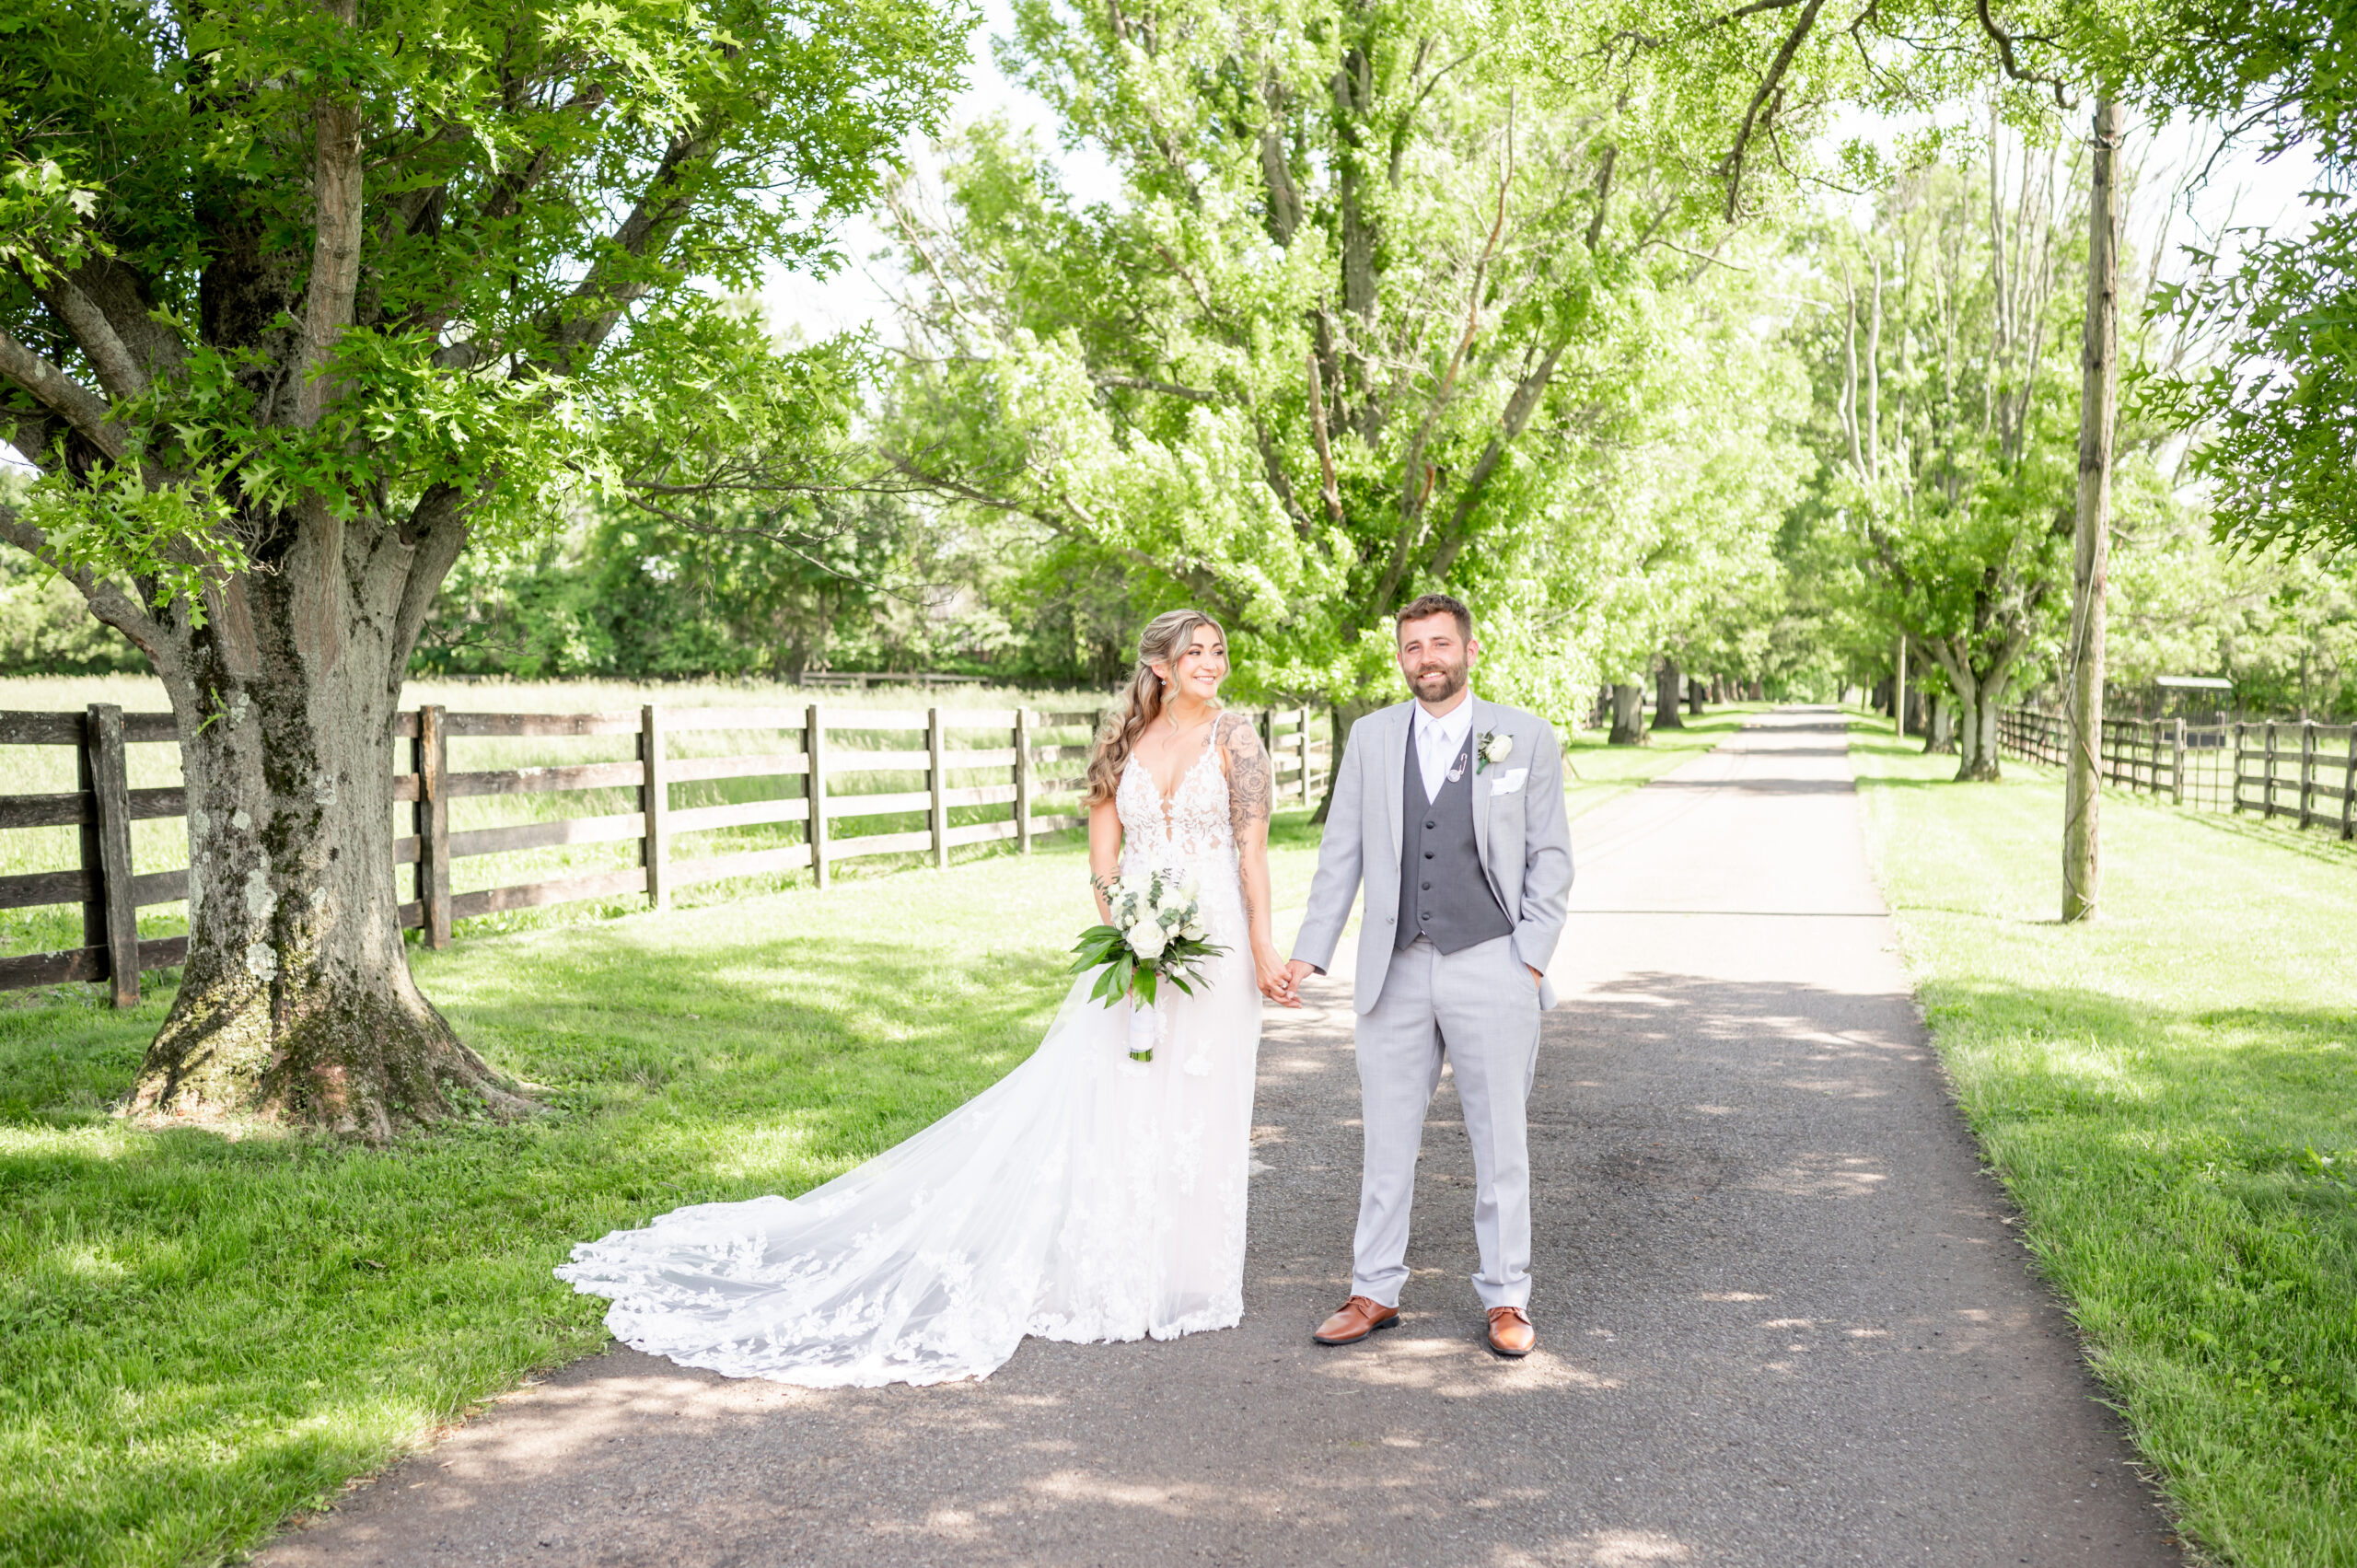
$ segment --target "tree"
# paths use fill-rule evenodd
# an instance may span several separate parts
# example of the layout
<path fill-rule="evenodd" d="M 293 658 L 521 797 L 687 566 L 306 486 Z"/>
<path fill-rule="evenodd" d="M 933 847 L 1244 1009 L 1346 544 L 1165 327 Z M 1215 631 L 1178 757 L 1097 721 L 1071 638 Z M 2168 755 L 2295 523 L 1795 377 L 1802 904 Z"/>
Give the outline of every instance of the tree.
<path fill-rule="evenodd" d="M 10 17 L 0 68 L 0 365 L 9 443 L 41 470 L 27 500 L 0 511 L 0 537 L 56 569 L 146 655 L 171 697 L 187 774 L 192 933 L 182 987 L 146 1058 L 134 1102 L 173 1112 L 252 1108 L 378 1136 L 470 1100 L 521 1104 L 413 987 L 395 920 L 391 728 L 407 659 L 445 575 L 469 544 L 521 537 L 585 489 L 660 501 L 736 488 L 774 494 L 811 482 L 811 448 L 840 426 L 851 397 L 833 356 L 783 356 L 711 287 L 749 288 L 766 262 L 823 263 L 833 217 L 866 196 L 904 131 L 936 112 L 963 42 L 954 19 L 912 0 L 644 0 L 524 11 L 467 0 L 267 0 L 234 12 L 36 0 Z"/>
<path fill-rule="evenodd" d="M 1647 136 L 1608 91 L 1540 109 L 1482 45 L 1489 14 L 1432 0 L 1330 0 L 1277 11 L 1221 0 L 1149 8 L 1019 6 L 1009 66 L 1058 110 L 1066 137 L 1104 150 L 1124 181 L 1122 203 L 1077 209 L 1032 147 L 988 124 L 947 148 L 940 202 L 911 187 L 896 197 L 892 215 L 917 283 L 890 439 L 902 471 L 958 505 L 1025 519 L 1046 535 L 1223 617 L 1269 686 L 1352 707 L 1392 688 L 1386 616 L 1417 591 L 1446 584 L 1476 603 L 1492 649 L 1543 633 L 1549 656 L 1581 628 L 1578 607 L 1554 602 L 1569 553 L 1596 542 L 1594 478 L 1660 437 L 1676 398 L 1664 348 L 1721 284 L 1710 255 L 1726 226 L 1653 163 Z"/>
<path fill-rule="evenodd" d="M 1877 230 L 1827 248 L 1830 308 L 1807 331 L 1819 368 L 1823 464 L 1817 528 L 1835 554 L 1856 551 L 1850 591 L 1880 625 L 1870 642 L 1887 657 L 1892 632 L 1903 630 L 1939 669 L 1957 708 L 1958 778 L 1995 778 L 1998 710 L 2026 660 L 2052 636 L 2074 517 L 2075 466 L 2061 460 L 2076 412 L 2058 348 L 2076 324 L 2065 279 L 2076 256 L 2061 207 L 2072 180 L 2057 145 L 2041 149 L 2000 135 L 1992 125 L 1986 171 L 1932 166 L 1886 196 Z"/>

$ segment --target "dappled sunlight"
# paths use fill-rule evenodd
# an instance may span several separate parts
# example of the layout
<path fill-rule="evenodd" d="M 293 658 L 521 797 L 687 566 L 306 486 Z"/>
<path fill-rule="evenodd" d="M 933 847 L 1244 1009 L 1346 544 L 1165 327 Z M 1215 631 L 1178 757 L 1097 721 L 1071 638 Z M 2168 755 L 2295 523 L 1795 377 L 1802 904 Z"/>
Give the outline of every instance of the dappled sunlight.
<path fill-rule="evenodd" d="M 1528 1549 L 1503 1546 L 1493 1547 L 1487 1561 L 1491 1568 L 1650 1568 L 1654 1565 L 1691 1563 L 1700 1561 L 1692 1548 L 1669 1534 L 1647 1530 L 1615 1528 L 1599 1530 Z"/>
<path fill-rule="evenodd" d="M 1318 1369 L 1326 1377 L 1376 1388 L 1411 1390 L 1451 1399 L 1479 1399 L 1574 1390 L 1606 1393 L 1620 1387 L 1619 1380 L 1581 1368 L 1543 1346 L 1519 1361 L 1501 1365 L 1482 1344 L 1469 1339 L 1401 1339 L 1394 1335 L 1354 1355 L 1327 1359 Z"/>
<path fill-rule="evenodd" d="M 1875 1196 L 1888 1179 L 1887 1173 L 1868 1168 L 1876 1162 L 1869 1156 L 1804 1153 L 1778 1170 L 1762 1173 L 1752 1184 L 1756 1189 L 1794 1197 L 1849 1199 Z"/>

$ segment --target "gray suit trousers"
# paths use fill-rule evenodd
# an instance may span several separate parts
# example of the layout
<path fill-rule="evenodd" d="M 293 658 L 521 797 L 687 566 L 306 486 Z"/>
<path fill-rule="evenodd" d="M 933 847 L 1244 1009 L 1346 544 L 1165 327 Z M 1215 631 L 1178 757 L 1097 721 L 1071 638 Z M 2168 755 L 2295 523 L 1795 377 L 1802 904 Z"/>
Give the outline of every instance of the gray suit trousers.
<path fill-rule="evenodd" d="M 1355 1045 L 1364 1108 L 1362 1199 L 1354 1242 L 1353 1293 L 1396 1307 L 1409 1271 L 1405 1262 L 1416 1167 L 1426 1110 L 1439 1083 L 1445 1056 L 1451 1065 L 1474 1157 L 1477 1181 L 1475 1226 L 1481 1269 L 1471 1279 L 1485 1307 L 1527 1307 L 1531 1247 L 1530 1183 L 1525 1109 L 1535 1067 L 1540 1008 L 1537 981 L 1516 956 L 1512 937 L 1504 936 L 1447 955 L 1422 938 L 1394 955 L 1379 997 L 1358 1022 Z"/>

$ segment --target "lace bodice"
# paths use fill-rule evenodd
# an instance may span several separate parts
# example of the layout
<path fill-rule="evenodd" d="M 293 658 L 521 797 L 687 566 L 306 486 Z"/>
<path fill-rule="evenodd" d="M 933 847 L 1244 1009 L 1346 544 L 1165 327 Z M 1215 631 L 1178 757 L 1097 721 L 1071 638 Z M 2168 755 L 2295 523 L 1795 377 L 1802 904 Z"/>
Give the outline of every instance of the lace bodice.
<path fill-rule="evenodd" d="M 1201 752 L 1182 776 L 1167 806 L 1148 767 L 1133 753 L 1127 761 L 1115 801 L 1123 830 L 1124 867 L 1171 867 L 1224 863 L 1232 868 L 1237 854 L 1227 782 L 1216 753 L 1220 722 L 1214 722 Z"/>

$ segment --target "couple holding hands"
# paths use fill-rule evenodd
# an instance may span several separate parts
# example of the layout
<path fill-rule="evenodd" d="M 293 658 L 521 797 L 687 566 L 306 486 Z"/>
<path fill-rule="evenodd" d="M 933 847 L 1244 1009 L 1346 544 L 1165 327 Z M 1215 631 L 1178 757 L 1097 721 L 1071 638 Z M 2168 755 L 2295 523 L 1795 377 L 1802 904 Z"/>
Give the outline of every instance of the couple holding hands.
<path fill-rule="evenodd" d="M 998 1083 L 915 1136 L 801 1197 L 694 1206 L 577 1248 L 558 1276 L 612 1301 L 607 1323 L 627 1343 L 691 1365 L 819 1388 L 987 1376 L 1029 1335 L 1081 1342 L 1168 1338 L 1239 1322 L 1254 1074 L 1262 1000 L 1297 1008 L 1304 978 L 1327 971 L 1363 888 L 1353 990 L 1364 1149 L 1350 1295 L 1314 1332 L 1319 1344 L 1354 1345 L 1398 1321 L 1422 1121 L 1446 1062 L 1451 1064 L 1478 1174 L 1474 1219 L 1488 1345 L 1502 1357 L 1529 1353 L 1530 1192 L 1525 1109 L 1573 873 L 1559 739 L 1544 719 L 1477 698 L 1467 684 L 1480 650 L 1467 607 L 1435 593 L 1411 601 L 1397 617 L 1399 663 L 1413 699 L 1359 720 L 1341 756 L 1306 910 L 1289 960 L 1273 941 L 1267 842 L 1274 784 L 1251 723 L 1217 706 L 1229 659 L 1222 630 L 1198 611 L 1168 611 L 1146 627 L 1133 679 L 1093 750 L 1088 774 L 1092 874 L 1098 879 L 1163 869 L 1196 877 L 1207 938 L 1223 949 L 1191 995 L 1165 994 L 1168 1047 L 1143 1064 L 1127 1059 L 1127 1010 L 1089 1001 L 1090 974 L 1076 980 L 1037 1052 Z"/>

